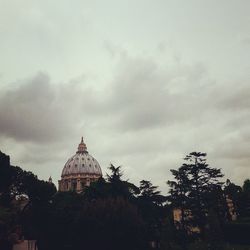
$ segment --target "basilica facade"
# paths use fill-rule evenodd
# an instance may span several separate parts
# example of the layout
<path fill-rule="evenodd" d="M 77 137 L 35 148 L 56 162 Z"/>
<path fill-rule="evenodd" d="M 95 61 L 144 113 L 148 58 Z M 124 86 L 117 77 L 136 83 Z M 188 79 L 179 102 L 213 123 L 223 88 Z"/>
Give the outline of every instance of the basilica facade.
<path fill-rule="evenodd" d="M 77 150 L 76 154 L 69 158 L 65 164 L 62 171 L 61 178 L 58 183 L 59 191 L 76 191 L 77 193 L 81 193 L 85 187 L 90 185 L 90 183 L 98 180 L 102 175 L 101 167 L 96 159 L 87 152 L 87 147 L 82 138 Z"/>

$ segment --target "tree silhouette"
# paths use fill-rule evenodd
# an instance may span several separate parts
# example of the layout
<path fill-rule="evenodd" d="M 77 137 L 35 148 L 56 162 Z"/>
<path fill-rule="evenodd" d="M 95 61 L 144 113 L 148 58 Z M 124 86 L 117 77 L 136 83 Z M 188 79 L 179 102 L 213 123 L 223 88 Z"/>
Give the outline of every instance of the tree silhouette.
<path fill-rule="evenodd" d="M 177 170 L 171 170 L 172 174 L 174 175 L 175 181 L 168 182 L 170 189 L 170 199 L 173 205 L 178 207 L 182 209 L 182 213 L 183 217 L 181 222 L 183 227 L 185 227 L 187 222 L 192 224 L 195 228 L 197 226 L 203 234 L 207 220 L 207 216 L 209 207 L 215 206 L 218 213 L 222 208 L 224 212 L 225 210 L 222 189 L 221 189 L 223 182 L 218 181 L 223 175 L 220 169 L 212 168 L 206 163 L 206 153 L 197 152 L 193 152 L 184 157 L 185 163 Z M 187 213 L 185 216 L 185 210 L 190 210 L 191 214 Z"/>
<path fill-rule="evenodd" d="M 248 179 L 247 178 L 244 182 L 242 189 L 243 193 L 242 191 L 241 204 L 241 215 L 245 217 L 249 217 L 250 219 L 250 180 Z"/>
<path fill-rule="evenodd" d="M 30 203 L 39 202 L 45 201 L 45 202 L 49 201 L 56 191 L 56 187 L 52 184 L 45 181 L 39 180 L 33 173 L 29 171 L 25 171 L 19 167 L 11 166 L 10 163 L 9 157 L 4 154 L 0 152 L 0 199 L 1 203 L 6 205 L 18 196 L 25 195 L 28 197 Z"/>
<path fill-rule="evenodd" d="M 140 181 L 140 194 L 137 199 L 137 202 L 139 210 L 147 226 L 146 228 L 147 230 L 147 237 L 148 241 L 153 241 L 157 243 L 160 242 L 161 233 L 163 228 L 162 226 L 162 222 L 163 220 L 166 216 L 166 210 L 164 206 L 163 207 L 165 200 L 166 202 L 166 197 L 160 194 L 160 191 L 157 191 L 158 187 L 153 185 L 150 181 L 145 180 L 141 180 L 143 181 Z"/>
<path fill-rule="evenodd" d="M 180 225 L 178 225 L 182 230 L 187 231 L 188 231 L 190 226 L 190 221 L 189 223 L 190 218 L 187 213 L 190 209 L 190 201 L 189 197 L 190 189 L 190 182 L 188 174 L 187 168 L 184 164 L 177 170 L 172 169 L 170 170 L 173 175 L 175 180 L 171 181 L 167 181 L 167 183 L 170 187 L 168 199 L 171 203 L 172 210 L 173 209 L 180 209 L 181 211 Z"/>
<path fill-rule="evenodd" d="M 231 200 L 233 205 L 234 212 L 238 215 L 241 213 L 241 209 L 242 193 L 242 189 L 240 186 L 236 185 L 233 183 L 228 179 L 227 178 L 224 188 L 224 192 L 227 198 Z M 228 212 L 228 219 L 231 220 L 231 216 Z"/>
<path fill-rule="evenodd" d="M 111 174 L 109 176 L 107 173 L 107 180 L 110 185 L 110 189 L 109 191 L 111 196 L 116 197 L 122 197 L 127 199 L 131 199 L 135 198 L 135 195 L 139 194 L 139 188 L 134 185 L 127 180 L 122 180 L 122 178 L 123 174 L 121 170 L 121 166 L 115 167 L 112 163 L 109 168 L 111 170 Z"/>

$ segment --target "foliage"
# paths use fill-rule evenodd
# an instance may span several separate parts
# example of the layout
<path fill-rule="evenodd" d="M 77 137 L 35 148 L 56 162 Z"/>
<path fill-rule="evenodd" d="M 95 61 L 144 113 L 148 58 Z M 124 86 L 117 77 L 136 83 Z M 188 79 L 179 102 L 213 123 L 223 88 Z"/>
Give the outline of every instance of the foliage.
<path fill-rule="evenodd" d="M 219 180 L 223 176 L 220 169 L 210 167 L 206 162 L 206 153 L 192 152 L 184 158 L 185 162 L 177 170 L 172 169 L 173 180 L 167 182 L 170 188 L 168 198 L 161 194 L 157 187 L 147 180 L 141 180 L 139 187 L 124 179 L 122 169 L 111 164 L 109 168 L 110 172 L 107 176 L 93 183 L 80 194 L 73 192 L 56 192 L 55 186 L 48 182 L 40 180 L 32 173 L 24 170 L 19 167 L 11 166 L 9 157 L 0 152 L 0 222 L 9 226 L 16 224 L 22 224 L 26 238 L 37 238 L 40 250 L 58 249 L 63 250 L 101 249 L 106 250 L 118 249 L 145 250 L 150 249 L 149 243 L 154 242 L 160 250 L 195 249 L 232 249 L 224 245 L 224 240 L 236 244 L 250 244 L 248 235 L 250 223 L 250 180 L 245 180 L 243 187 L 238 186 L 228 180 L 223 188 L 223 183 Z M 227 210 L 226 197 L 231 199 L 240 219 L 236 222 L 231 222 L 227 220 L 225 215 Z M 180 227 L 176 227 L 173 218 L 173 208 L 180 208 L 182 213 Z M 198 239 L 191 229 L 196 226 L 200 228 L 202 237 Z M 18 198 L 27 199 L 27 204 L 21 210 Z"/>
<path fill-rule="evenodd" d="M 205 234 L 205 238 L 211 248 L 212 249 L 216 250 L 217 248 L 218 250 L 220 249 L 224 239 L 224 235 L 223 234 L 221 225 L 220 220 L 218 217 L 218 215 L 215 211 L 214 209 L 210 208 L 208 212 L 207 218 L 207 222 Z"/>
<path fill-rule="evenodd" d="M 186 166 L 183 165 L 177 170 L 172 169 L 170 170 L 173 175 L 175 179 L 174 181 L 167 181 L 167 183 L 170 187 L 168 199 L 171 203 L 172 209 L 176 208 L 180 208 L 181 210 L 181 219 L 180 224 L 181 230 L 188 231 L 189 226 L 189 217 L 187 216 L 186 215 L 190 208 L 189 189 L 190 181 L 187 173 Z"/>
<path fill-rule="evenodd" d="M 244 182 L 242 187 L 236 185 L 229 180 L 226 181 L 226 184 L 224 188 L 224 193 L 232 200 L 234 207 L 234 212 L 235 210 L 237 216 L 241 219 L 246 217 L 250 217 L 250 180 L 248 179 L 247 178 Z"/>
<path fill-rule="evenodd" d="M 180 208 L 182 212 L 181 223 L 182 228 L 187 231 L 193 227 L 198 227 L 203 234 L 204 232 L 208 217 L 207 216 L 209 209 L 212 207 L 220 217 L 224 217 L 226 206 L 222 190 L 222 185 L 223 183 L 218 180 L 223 176 L 220 169 L 212 168 L 206 163 L 206 154 L 199 152 L 192 152 L 184 158 L 185 162 L 178 170 L 171 170 L 172 173 L 175 179 L 174 181 L 168 181 L 168 185 L 170 186 L 170 194 L 169 199 L 174 207 Z"/>
<path fill-rule="evenodd" d="M 109 168 L 111 172 L 111 175 L 107 175 L 107 180 L 109 184 L 110 182 L 110 195 L 114 197 L 122 196 L 122 197 L 130 199 L 134 198 L 135 195 L 139 193 L 139 189 L 135 185 L 127 181 L 122 180 L 122 175 L 121 166 L 117 167 L 111 164 L 111 165 Z"/>
<path fill-rule="evenodd" d="M 232 222 L 229 222 L 224 225 L 223 230 L 225 235 L 226 241 L 232 244 L 238 244 L 243 245 L 245 244 L 250 245 L 249 230 L 250 232 L 250 218 L 247 222 L 247 220 L 240 220 Z"/>
<path fill-rule="evenodd" d="M 33 213 L 29 221 L 35 222 L 33 226 L 38 231 L 39 249 L 43 250 L 62 249 L 70 249 L 74 250 L 81 249 L 94 249 L 137 249 L 147 249 L 144 238 L 145 227 L 143 221 L 138 212 L 137 208 L 127 200 L 123 198 L 112 198 L 98 199 L 90 201 L 83 199 L 82 195 L 71 192 L 66 193 L 60 193 L 55 196 L 49 208 L 40 208 L 34 215 L 34 211 L 29 211 Z"/>
<path fill-rule="evenodd" d="M 1 182 L 0 191 L 0 199 L 2 204 L 8 205 L 14 199 L 19 196 L 26 195 L 31 203 L 42 202 L 46 202 L 55 194 L 56 190 L 55 186 L 52 184 L 38 179 L 32 172 L 24 171 L 19 167 L 11 166 L 10 164 L 9 157 L 0 152 L 0 184 Z"/>
<path fill-rule="evenodd" d="M 154 241 L 159 242 L 160 240 L 160 235 L 162 234 L 163 226 L 163 221 L 166 217 L 167 212 L 165 206 L 164 208 L 164 203 L 166 199 L 163 195 L 160 194 L 160 191 L 157 191 L 158 187 L 153 185 L 150 181 L 142 180 L 140 183 L 140 188 L 139 186 L 140 193 L 137 198 L 136 203 L 141 214 L 147 226 L 146 228 L 147 230 L 147 240 L 150 241 Z"/>
<path fill-rule="evenodd" d="M 248 179 L 247 178 L 244 182 L 242 189 L 243 190 L 240 204 L 240 214 L 244 217 L 250 217 L 250 180 Z"/>

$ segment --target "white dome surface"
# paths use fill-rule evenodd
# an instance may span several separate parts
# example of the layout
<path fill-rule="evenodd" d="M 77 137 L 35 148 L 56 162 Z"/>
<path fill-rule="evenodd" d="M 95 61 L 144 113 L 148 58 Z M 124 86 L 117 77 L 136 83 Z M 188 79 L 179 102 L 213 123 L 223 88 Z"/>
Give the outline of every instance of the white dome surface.
<path fill-rule="evenodd" d="M 70 175 L 74 175 L 78 174 L 85 175 L 83 174 L 90 175 L 97 175 L 102 176 L 102 173 L 101 168 L 99 164 L 96 159 L 87 152 L 87 148 L 85 144 L 82 138 L 82 140 L 78 147 L 78 150 L 74 156 L 73 156 L 66 162 L 62 171 L 62 177 Z"/>

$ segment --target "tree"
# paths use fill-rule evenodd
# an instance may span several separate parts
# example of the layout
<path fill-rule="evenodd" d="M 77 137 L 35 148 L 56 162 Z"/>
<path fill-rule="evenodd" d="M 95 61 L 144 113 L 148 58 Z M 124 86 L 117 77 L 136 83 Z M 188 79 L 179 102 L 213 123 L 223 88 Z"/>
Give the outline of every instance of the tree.
<path fill-rule="evenodd" d="M 140 188 L 139 186 L 140 193 L 139 198 L 144 199 L 142 200 L 148 201 L 154 203 L 158 205 L 162 205 L 165 200 L 166 202 L 166 197 L 160 194 L 161 192 L 157 190 L 158 188 L 158 187 L 153 185 L 150 181 L 149 181 L 144 180 L 140 181 Z"/>
<path fill-rule="evenodd" d="M 0 151 L 0 204 L 5 206 L 9 206 L 12 199 L 11 188 L 12 183 L 13 185 L 13 179 L 15 175 L 15 171 L 13 167 L 11 167 L 10 162 L 10 157 L 6 155 Z"/>
<path fill-rule="evenodd" d="M 95 182 L 92 182 L 89 187 L 85 187 L 87 188 L 84 190 L 83 196 L 88 200 L 94 200 L 100 198 L 104 199 L 109 197 L 110 195 L 110 190 L 111 188 L 109 183 L 102 177 Z"/>
<path fill-rule="evenodd" d="M 110 195 L 114 197 L 122 197 L 127 199 L 131 199 L 135 198 L 135 195 L 139 194 L 139 188 L 134 185 L 127 180 L 126 181 L 121 178 L 123 175 L 122 171 L 121 170 L 121 166 L 115 167 L 112 163 L 109 168 L 111 170 L 111 174 L 109 175 L 107 175 L 107 180 L 110 185 Z"/>
<path fill-rule="evenodd" d="M 166 217 L 165 208 L 163 205 L 166 200 L 166 197 L 160 194 L 160 191 L 157 191 L 158 187 L 153 185 L 150 181 L 149 181 L 144 180 L 140 181 L 140 194 L 138 197 L 137 202 L 139 210 L 146 223 L 148 241 L 152 241 L 159 242 L 160 240 L 161 233 L 162 229 L 162 222 L 165 217 Z"/>
<path fill-rule="evenodd" d="M 244 182 L 243 187 L 243 192 L 248 193 L 250 193 L 250 179 L 246 179 Z"/>
<path fill-rule="evenodd" d="M 117 197 L 115 198 L 111 197 L 104 199 L 98 199 L 93 202 L 85 202 L 80 210 L 73 217 L 73 222 L 72 226 L 75 230 L 73 234 L 72 242 L 74 246 L 72 249 L 83 249 L 83 245 L 87 249 L 101 249 L 106 250 L 115 249 L 128 250 L 126 249 L 137 250 L 143 250 L 147 249 L 144 232 L 144 224 L 143 220 L 138 212 L 138 209 L 129 201 L 121 197 Z"/>
<path fill-rule="evenodd" d="M 214 250 L 218 250 L 222 249 L 222 245 L 223 239 L 224 238 L 221 226 L 220 219 L 218 218 L 218 214 L 212 209 L 214 208 L 210 208 L 207 215 L 207 223 L 206 227 L 205 238 L 208 243 L 210 248 L 208 248 Z"/>
<path fill-rule="evenodd" d="M 171 181 L 167 181 L 167 183 L 170 187 L 168 199 L 171 203 L 172 209 L 180 209 L 181 211 L 180 225 L 177 226 L 184 231 L 188 231 L 189 225 L 189 218 L 187 211 L 191 210 L 190 209 L 190 201 L 189 196 L 190 188 L 189 190 L 190 182 L 188 175 L 187 169 L 188 168 L 184 165 L 177 170 L 172 169 L 170 170 L 173 175 L 175 180 Z"/>
<path fill-rule="evenodd" d="M 179 241 L 181 245 L 183 250 L 187 249 L 188 234 L 190 230 L 191 225 L 190 224 L 190 218 L 189 214 L 190 208 L 190 203 L 189 198 L 188 196 L 190 191 L 189 189 L 190 181 L 188 177 L 187 166 L 183 165 L 177 170 L 172 169 L 170 170 L 173 175 L 175 180 L 171 181 L 167 181 L 167 183 L 170 187 L 169 193 L 168 200 L 171 204 L 172 211 L 174 209 L 180 209 L 181 213 L 180 221 L 176 222 L 175 220 L 175 225 L 178 230 L 177 236 Z"/>
<path fill-rule="evenodd" d="M 170 187 L 170 199 L 173 205 L 173 206 L 177 206 L 182 209 L 182 215 L 184 216 L 182 219 L 182 225 L 184 228 L 187 221 L 193 226 L 197 226 L 203 234 L 207 222 L 207 218 L 208 210 L 211 206 L 215 207 L 217 213 L 225 212 L 225 205 L 222 190 L 221 188 L 223 183 L 218 180 L 223 176 L 220 169 L 212 168 L 206 163 L 206 153 L 197 152 L 193 152 L 184 157 L 185 163 L 177 170 L 171 170 L 174 176 L 175 181 L 169 181 L 168 183 Z M 190 210 L 191 214 L 187 215 L 185 217 L 185 210 Z"/>
<path fill-rule="evenodd" d="M 10 206 L 10 202 L 18 196 L 22 196 L 23 195 L 29 198 L 30 203 L 40 202 L 45 201 L 43 202 L 48 202 L 55 193 L 57 188 L 52 184 L 45 181 L 39 180 L 32 172 L 23 170 L 19 167 L 10 165 L 10 160 L 8 156 L 0 152 L 0 200 L 2 204 L 6 206 Z"/>
<path fill-rule="evenodd" d="M 241 202 L 240 207 L 241 205 L 241 212 L 240 210 L 241 216 L 246 217 L 250 217 L 250 180 L 248 179 L 247 178 L 244 182 L 242 189 L 242 193 Z"/>
<path fill-rule="evenodd" d="M 234 212 L 238 215 L 240 214 L 241 207 L 242 193 L 242 188 L 240 186 L 236 185 L 233 183 L 228 179 L 227 178 L 224 188 L 224 192 L 227 198 L 231 200 L 233 205 Z M 228 213 L 229 220 L 231 220 L 231 215 Z"/>

